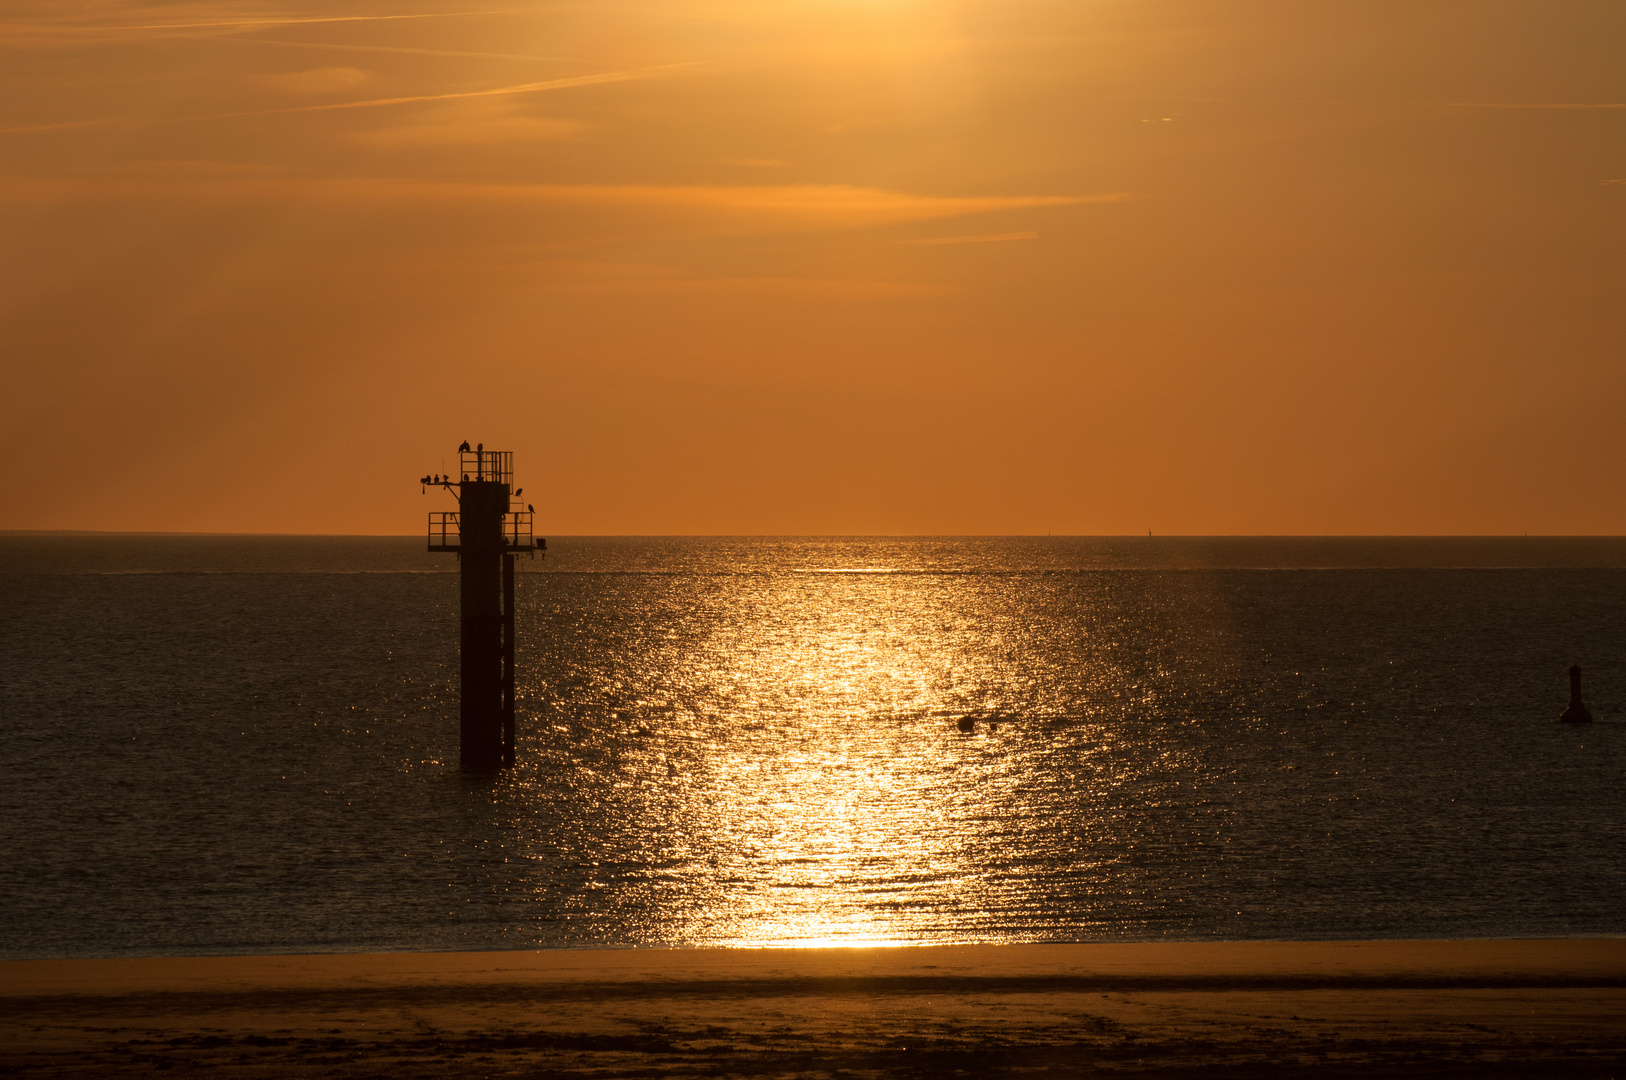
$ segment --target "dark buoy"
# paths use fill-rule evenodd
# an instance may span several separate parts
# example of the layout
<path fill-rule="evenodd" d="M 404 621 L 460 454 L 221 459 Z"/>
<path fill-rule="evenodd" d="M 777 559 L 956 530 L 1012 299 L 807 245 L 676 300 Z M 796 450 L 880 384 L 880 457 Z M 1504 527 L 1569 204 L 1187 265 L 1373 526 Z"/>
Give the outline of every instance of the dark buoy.
<path fill-rule="evenodd" d="M 958 730 L 963 733 L 969 734 L 974 732 L 975 726 L 975 718 L 968 715 L 959 719 L 957 723 Z"/>
<path fill-rule="evenodd" d="M 1582 701 L 1580 686 L 1581 668 L 1577 665 L 1572 665 L 1569 669 L 1571 699 L 1569 705 L 1560 716 L 1559 721 L 1569 723 L 1590 723 L 1594 719 Z"/>

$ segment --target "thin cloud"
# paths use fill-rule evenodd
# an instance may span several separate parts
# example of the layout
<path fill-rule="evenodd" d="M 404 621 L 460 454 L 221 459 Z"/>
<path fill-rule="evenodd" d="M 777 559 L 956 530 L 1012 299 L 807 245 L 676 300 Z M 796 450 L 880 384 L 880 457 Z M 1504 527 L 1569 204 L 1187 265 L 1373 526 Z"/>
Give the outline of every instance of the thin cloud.
<path fill-rule="evenodd" d="M 385 107 L 403 104 L 485 98 L 651 78 L 666 72 L 703 62 L 689 62 L 635 70 L 568 77 L 483 90 L 426 95 L 416 95 L 268 109 L 205 114 L 168 118 L 139 118 L 154 123 L 185 123 L 212 120 Z M 138 118 L 117 117 L 0 129 L 0 135 L 133 121 Z"/>
<path fill-rule="evenodd" d="M 119 118 L 103 118 L 24 126 L 0 129 L 0 135 L 33 133 L 68 129 L 109 124 L 118 122 Z"/>
<path fill-rule="evenodd" d="M 354 67 L 329 67 L 295 72 L 257 75 L 249 77 L 254 83 L 283 94 L 304 95 L 327 93 L 348 89 L 368 80 L 369 74 Z"/>
<path fill-rule="evenodd" d="M 550 291 L 617 293 L 642 293 L 752 295 L 764 299 L 792 299 L 841 302 L 893 300 L 945 296 L 958 290 L 944 284 L 903 280 L 793 278 L 633 278 L 621 280 L 583 281 L 566 278 L 553 284 Z"/>
<path fill-rule="evenodd" d="M 513 189 L 515 196 L 543 201 L 612 206 L 664 208 L 763 217 L 824 227 L 860 227 L 936 219 L 1008 210 L 1070 206 L 1123 201 L 1127 194 L 1027 196 L 935 196 L 847 185 L 552 185 Z"/>
<path fill-rule="evenodd" d="M 260 176 L 228 177 L 158 176 L 127 172 L 78 181 L 44 180 L 0 174 L 0 201 L 54 203 L 89 198 L 258 198 L 271 201 L 357 205 L 376 208 L 432 205 L 445 208 L 467 206 L 485 211 L 494 207 L 596 209 L 612 212 L 648 212 L 671 221 L 707 221 L 725 233 L 796 232 L 866 228 L 1014 210 L 1028 210 L 1120 202 L 1134 196 L 1118 193 L 1083 195 L 938 196 L 846 185 L 557 185 L 493 184 L 354 178 L 332 180 Z"/>
<path fill-rule="evenodd" d="M 480 16 L 522 13 L 527 9 L 497 9 L 469 12 L 418 13 L 414 14 L 242 19 L 238 20 L 156 24 L 106 24 L 83 26 L 52 24 L 50 28 L 86 32 L 220 28 L 408 20 Z"/>
<path fill-rule="evenodd" d="M 502 99 L 486 99 L 476 102 L 448 104 L 425 117 L 413 112 L 411 122 L 353 135 L 355 141 L 380 149 L 391 149 L 430 146 L 485 146 L 516 143 L 555 142 L 579 137 L 589 126 L 578 120 L 526 115 Z"/>
<path fill-rule="evenodd" d="M 905 245 L 924 246 L 1005 242 L 1037 239 L 1039 234 L 1036 230 L 1018 232 L 927 238 L 896 241 L 896 243 Z"/>
<path fill-rule="evenodd" d="M 319 42 L 306 42 L 255 37 L 222 36 L 208 39 L 239 44 L 350 52 L 360 51 L 397 54 L 486 59 L 500 59 L 539 62 L 570 63 L 585 63 L 589 61 L 580 58 L 423 48 L 366 44 Z"/>
<path fill-rule="evenodd" d="M 1486 102 L 1453 102 L 1448 104 L 1454 107 L 1482 109 L 1507 110 L 1617 110 L 1626 109 L 1626 103 L 1508 103 Z"/>
<path fill-rule="evenodd" d="M 664 72 L 693 65 L 699 61 L 625 71 L 567 77 L 477 91 L 405 96 L 273 109 L 210 114 L 184 118 L 190 120 L 234 118 L 383 107 L 405 104 L 478 98 L 528 93 L 575 87 L 652 78 Z"/>

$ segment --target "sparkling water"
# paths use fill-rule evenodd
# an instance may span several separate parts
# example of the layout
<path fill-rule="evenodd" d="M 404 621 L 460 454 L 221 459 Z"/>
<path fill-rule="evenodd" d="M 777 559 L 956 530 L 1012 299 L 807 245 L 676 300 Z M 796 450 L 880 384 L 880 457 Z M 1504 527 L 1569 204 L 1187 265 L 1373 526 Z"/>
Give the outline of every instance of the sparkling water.
<path fill-rule="evenodd" d="M 457 563 L 412 539 L 62 536 L 0 535 L 0 951 L 5 957 L 616 946 L 1584 935 L 1626 934 L 1626 543 L 1618 540 L 968 539 L 562 539 L 522 568 L 518 588 L 518 767 L 492 777 L 457 770 Z M 1571 662 L 1583 665 L 1592 726 L 1559 725 Z"/>

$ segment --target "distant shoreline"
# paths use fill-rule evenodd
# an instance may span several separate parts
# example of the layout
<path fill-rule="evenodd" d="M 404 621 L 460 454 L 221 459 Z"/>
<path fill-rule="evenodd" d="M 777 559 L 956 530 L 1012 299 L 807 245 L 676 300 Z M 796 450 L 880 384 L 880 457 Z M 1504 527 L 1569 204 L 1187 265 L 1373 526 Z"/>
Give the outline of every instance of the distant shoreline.
<path fill-rule="evenodd" d="M 239 989 L 336 990 L 415 985 L 565 984 L 849 978 L 965 978 L 1036 979 L 1095 985 L 1150 983 L 1187 986 L 1236 983 L 1249 986 L 1428 985 L 1466 983 L 1487 986 L 1618 985 L 1626 989 L 1626 935 L 1583 937 L 1484 939 L 1096 942 L 1092 943 L 837 945 L 813 947 L 596 947 L 436 952 L 361 952 L 0 960 L 0 1001 L 37 997 L 163 993 L 222 993 Z"/>
<path fill-rule="evenodd" d="M 1550 1067 L 1585 1076 L 1626 1062 L 1626 938 L 1485 941 L 1236 942 L 801 949 L 633 949 L 0 962 L 0 1066 L 140 1075 L 174 1066 L 205 1067 L 223 1075 L 349 1074 L 400 1066 L 412 1077 L 543 1069 L 561 1076 L 868 1072 L 943 1075 L 1053 1069 L 1193 1077 L 1228 1069 L 1289 1075 L 1312 1064 L 1316 1075 L 1524 1075 Z"/>

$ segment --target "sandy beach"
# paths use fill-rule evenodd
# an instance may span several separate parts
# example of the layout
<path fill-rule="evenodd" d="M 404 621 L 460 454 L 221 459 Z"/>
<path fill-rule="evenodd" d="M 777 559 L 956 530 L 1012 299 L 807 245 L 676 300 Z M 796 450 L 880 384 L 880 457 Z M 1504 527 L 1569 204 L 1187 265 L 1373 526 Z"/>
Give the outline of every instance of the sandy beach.
<path fill-rule="evenodd" d="M 897 1075 L 1420 1076 L 1626 1075 L 1626 939 L 1528 941 L 1128 944 L 793 950 L 635 950 L 26 961 L 0 963 L 0 1074 L 27 1076 L 128 1076 L 199 1071 L 228 1076 L 831 1076 Z"/>

